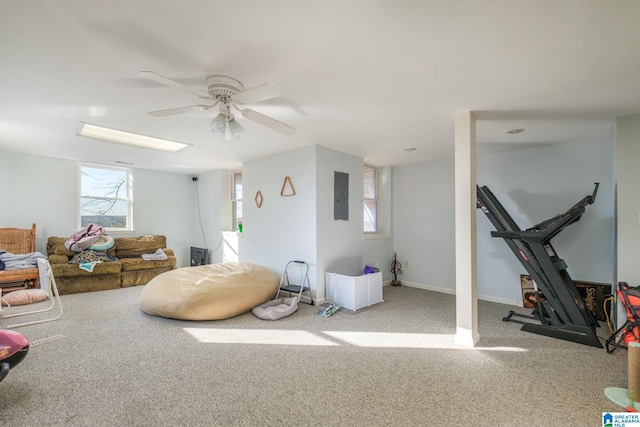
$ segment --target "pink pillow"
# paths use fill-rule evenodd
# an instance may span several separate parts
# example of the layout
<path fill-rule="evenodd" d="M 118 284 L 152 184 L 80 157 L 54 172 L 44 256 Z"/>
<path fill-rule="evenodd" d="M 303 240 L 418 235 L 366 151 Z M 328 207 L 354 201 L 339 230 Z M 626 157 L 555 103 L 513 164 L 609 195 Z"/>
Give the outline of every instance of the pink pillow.
<path fill-rule="evenodd" d="M 22 305 L 35 303 L 40 302 L 48 298 L 48 296 L 44 290 L 40 289 L 26 289 L 5 293 L 2 297 L 3 302 L 12 306 Z"/>

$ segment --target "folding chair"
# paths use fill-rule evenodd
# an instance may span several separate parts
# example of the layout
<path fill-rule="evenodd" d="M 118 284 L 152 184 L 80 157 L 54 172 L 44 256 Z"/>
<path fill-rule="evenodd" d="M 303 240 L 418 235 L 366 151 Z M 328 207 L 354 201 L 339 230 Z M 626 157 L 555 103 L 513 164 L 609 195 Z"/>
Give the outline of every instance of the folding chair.
<path fill-rule="evenodd" d="M 625 282 L 619 282 L 617 292 L 620 301 L 623 305 L 627 315 L 627 319 L 624 324 L 607 339 L 606 344 L 606 349 L 608 353 L 612 353 L 616 349 L 620 347 L 627 348 L 631 341 L 640 342 L 640 287 L 631 287 Z"/>
<path fill-rule="evenodd" d="M 48 296 L 50 303 L 47 308 L 24 312 L 0 316 L 4 319 L 41 313 L 48 311 L 54 308 L 57 302 L 60 311 L 53 317 L 34 321 L 3 326 L 3 329 L 9 329 L 17 327 L 42 323 L 52 321 L 60 318 L 63 313 L 63 309 L 60 297 L 53 273 L 49 261 L 44 258 L 39 258 L 37 259 L 40 278 L 40 287 Z"/>

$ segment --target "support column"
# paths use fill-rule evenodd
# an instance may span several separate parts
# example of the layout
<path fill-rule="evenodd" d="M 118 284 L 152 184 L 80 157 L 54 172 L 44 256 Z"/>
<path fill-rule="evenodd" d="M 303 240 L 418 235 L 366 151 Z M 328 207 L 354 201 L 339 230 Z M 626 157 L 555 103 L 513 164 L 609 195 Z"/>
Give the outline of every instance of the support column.
<path fill-rule="evenodd" d="M 471 347 L 475 346 L 479 339 L 478 329 L 477 296 L 476 216 L 476 117 L 471 111 L 456 114 L 455 119 L 455 221 L 456 283 L 456 334 L 454 339 L 458 343 Z"/>

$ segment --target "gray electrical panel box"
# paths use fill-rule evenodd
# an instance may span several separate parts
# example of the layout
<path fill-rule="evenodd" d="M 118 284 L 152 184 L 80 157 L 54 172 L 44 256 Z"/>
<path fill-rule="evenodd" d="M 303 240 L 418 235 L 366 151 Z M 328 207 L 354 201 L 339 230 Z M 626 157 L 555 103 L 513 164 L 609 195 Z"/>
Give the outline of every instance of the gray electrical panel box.
<path fill-rule="evenodd" d="M 349 174 L 341 172 L 334 171 L 334 220 L 349 220 L 349 208 L 348 204 L 349 198 Z"/>

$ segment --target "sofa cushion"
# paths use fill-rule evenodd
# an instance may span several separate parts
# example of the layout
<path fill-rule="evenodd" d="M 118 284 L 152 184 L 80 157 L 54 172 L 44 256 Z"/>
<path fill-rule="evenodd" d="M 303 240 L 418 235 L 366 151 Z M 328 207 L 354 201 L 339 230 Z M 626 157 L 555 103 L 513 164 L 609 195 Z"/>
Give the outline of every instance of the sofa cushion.
<path fill-rule="evenodd" d="M 162 235 L 146 235 L 148 236 L 115 238 L 116 257 L 120 258 L 135 257 L 145 254 L 154 252 L 158 249 L 166 247 L 166 237 Z"/>
<path fill-rule="evenodd" d="M 60 237 L 49 237 L 47 240 L 47 254 L 50 255 L 56 254 L 59 255 L 71 256 L 75 255 L 75 253 L 67 249 L 64 245 L 66 238 Z"/>
<path fill-rule="evenodd" d="M 99 291 L 114 289 L 120 289 L 121 273 L 92 275 L 95 274 L 80 270 L 86 277 L 73 276 L 69 277 L 56 277 L 56 282 L 60 295 L 74 294 L 79 293 Z"/>
<path fill-rule="evenodd" d="M 93 277 L 106 274 L 119 274 L 122 266 L 120 261 L 112 261 L 108 262 L 100 262 L 95 265 L 92 272 L 85 271 L 79 267 L 79 264 L 51 264 L 53 273 L 55 278 L 64 277 L 74 277 L 78 276 Z"/>
<path fill-rule="evenodd" d="M 124 258 L 118 259 L 122 265 L 122 270 L 125 271 L 144 270 L 157 268 L 164 267 L 176 267 L 176 259 L 173 255 L 164 260 L 160 260 L 146 261 L 142 257 L 128 258 Z"/>
<path fill-rule="evenodd" d="M 66 264 L 70 261 L 68 256 L 52 254 L 48 257 L 50 264 Z"/>
<path fill-rule="evenodd" d="M 173 270 L 176 267 L 172 266 L 165 266 L 152 269 L 140 270 L 125 271 L 121 271 L 120 275 L 121 279 L 121 287 L 125 288 L 127 287 L 145 285 L 154 278 L 160 274 L 166 272 Z"/>

